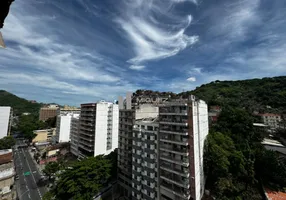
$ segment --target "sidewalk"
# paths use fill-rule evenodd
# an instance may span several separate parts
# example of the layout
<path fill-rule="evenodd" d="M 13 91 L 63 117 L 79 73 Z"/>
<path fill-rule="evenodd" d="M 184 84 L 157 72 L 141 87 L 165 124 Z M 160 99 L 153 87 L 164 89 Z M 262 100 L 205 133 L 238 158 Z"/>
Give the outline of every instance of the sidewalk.
<path fill-rule="evenodd" d="M 32 153 L 30 148 L 28 148 L 28 151 L 31 157 L 37 168 L 40 175 L 44 175 L 43 174 L 42 170 L 45 168 L 45 165 L 39 165 L 34 158 L 34 154 Z"/>

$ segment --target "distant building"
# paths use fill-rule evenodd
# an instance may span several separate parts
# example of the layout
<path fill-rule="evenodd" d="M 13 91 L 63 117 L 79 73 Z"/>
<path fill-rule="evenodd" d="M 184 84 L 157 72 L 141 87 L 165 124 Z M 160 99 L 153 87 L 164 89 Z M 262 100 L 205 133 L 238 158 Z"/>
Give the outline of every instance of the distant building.
<path fill-rule="evenodd" d="M 80 114 L 80 108 L 68 106 L 66 105 L 62 108 L 58 109 L 57 114 L 57 115 L 61 115 L 74 114 Z"/>
<path fill-rule="evenodd" d="M 8 135 L 10 135 L 10 132 L 12 120 L 12 109 L 11 107 L 1 106 L 0 107 L 0 139 Z"/>
<path fill-rule="evenodd" d="M 73 116 L 71 119 L 71 125 L 70 129 L 71 127 L 70 133 L 71 131 L 70 135 L 71 133 L 70 139 L 71 137 L 70 149 L 71 153 L 77 157 L 78 157 L 79 151 L 78 153 L 79 137 L 79 116 Z"/>
<path fill-rule="evenodd" d="M 59 109 L 58 105 L 50 105 L 46 107 L 42 107 L 40 110 L 39 116 L 39 120 L 44 121 L 45 121 L 50 118 L 54 118 L 53 117 L 57 116 L 57 110 Z"/>
<path fill-rule="evenodd" d="M 280 154 L 281 156 L 286 157 L 286 148 L 283 144 L 276 140 L 265 138 L 262 142 L 261 144 L 268 150 L 271 150 L 276 152 Z"/>
<path fill-rule="evenodd" d="M 277 114 L 267 113 L 263 113 L 265 114 L 259 114 L 257 115 L 261 116 L 264 124 L 269 126 L 269 127 L 274 129 L 279 128 L 279 124 L 282 119 L 281 120 L 281 115 Z"/>
<path fill-rule="evenodd" d="M 55 139 L 57 143 L 65 142 L 69 142 L 70 141 L 71 123 L 71 119 L 74 117 L 79 116 L 79 114 L 68 113 L 68 112 L 66 113 L 62 113 L 62 114 L 57 116 L 56 130 L 56 134 Z"/>
<path fill-rule="evenodd" d="M 210 106 L 208 113 L 209 119 L 210 124 L 216 123 L 220 114 L 222 109 L 221 108 L 220 106 Z"/>
<path fill-rule="evenodd" d="M 33 143 L 46 142 L 51 142 L 54 135 L 55 137 L 56 133 L 56 128 L 51 128 L 51 129 L 35 130 L 32 132 L 37 135 L 36 136 L 32 141 Z"/>
<path fill-rule="evenodd" d="M 4 150 L 0 150 L 0 199 L 7 200 L 12 200 L 16 199 L 16 194 L 14 178 L 15 174 L 16 174 L 13 159 L 12 149 L 8 149 Z"/>
<path fill-rule="evenodd" d="M 80 158 L 99 155 L 104 154 L 108 154 L 118 147 L 118 105 L 109 102 L 101 101 L 97 103 L 93 103 L 81 104 L 81 110 L 79 122 L 78 147 L 78 154 Z"/>

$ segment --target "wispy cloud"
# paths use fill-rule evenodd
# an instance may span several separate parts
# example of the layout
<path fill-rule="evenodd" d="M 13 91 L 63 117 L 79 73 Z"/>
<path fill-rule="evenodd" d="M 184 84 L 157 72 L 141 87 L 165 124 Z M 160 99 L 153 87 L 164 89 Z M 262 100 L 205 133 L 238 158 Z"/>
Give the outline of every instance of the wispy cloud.
<path fill-rule="evenodd" d="M 192 20 L 192 16 L 188 15 L 183 17 L 172 15 L 166 11 L 171 12 L 169 8 L 174 4 L 183 1 L 157 1 L 149 0 L 145 1 L 139 0 L 135 0 L 131 3 L 129 2 L 124 9 L 126 14 L 115 19 L 115 20 L 127 34 L 127 39 L 132 43 L 135 56 L 129 60 L 130 63 L 137 64 L 151 60 L 156 60 L 176 55 L 181 51 L 194 44 L 200 39 L 197 35 L 189 36 L 185 34 L 185 31 L 189 26 Z M 161 14 L 161 17 L 168 17 L 168 23 L 159 21 L 154 14 Z"/>
<path fill-rule="evenodd" d="M 137 70 L 140 71 L 146 68 L 145 67 L 144 65 L 131 65 L 129 68 L 133 70 Z"/>
<path fill-rule="evenodd" d="M 196 81 L 196 77 L 190 77 L 186 80 L 190 82 L 195 82 Z"/>

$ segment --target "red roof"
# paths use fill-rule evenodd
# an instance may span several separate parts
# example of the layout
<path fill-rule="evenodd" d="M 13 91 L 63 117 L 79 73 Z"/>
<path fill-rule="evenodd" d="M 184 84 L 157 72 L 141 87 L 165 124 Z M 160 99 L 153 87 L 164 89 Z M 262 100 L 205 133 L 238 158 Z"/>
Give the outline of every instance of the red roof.
<path fill-rule="evenodd" d="M 272 191 L 268 189 L 266 189 L 266 192 L 269 200 L 286 200 L 286 193 L 284 192 L 278 192 Z"/>
<path fill-rule="evenodd" d="M 12 156 L 12 152 L 11 152 L 4 154 L 0 155 L 0 165 L 3 164 L 11 162 L 13 158 Z"/>

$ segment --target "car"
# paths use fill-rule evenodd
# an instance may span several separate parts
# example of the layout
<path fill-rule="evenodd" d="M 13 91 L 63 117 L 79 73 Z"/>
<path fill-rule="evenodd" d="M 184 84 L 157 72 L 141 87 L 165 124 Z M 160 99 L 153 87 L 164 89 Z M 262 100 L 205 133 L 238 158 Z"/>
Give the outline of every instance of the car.
<path fill-rule="evenodd" d="M 17 174 L 15 177 L 15 180 L 19 180 L 19 176 Z"/>

